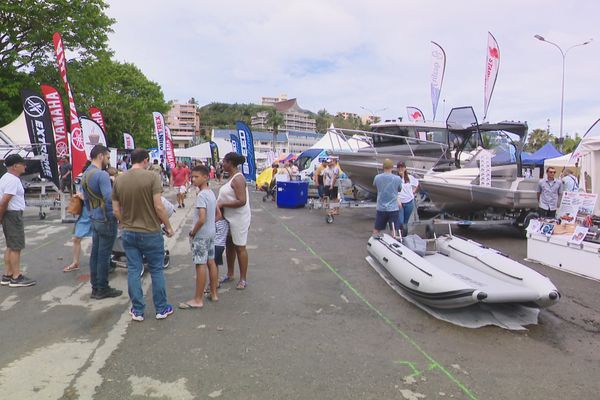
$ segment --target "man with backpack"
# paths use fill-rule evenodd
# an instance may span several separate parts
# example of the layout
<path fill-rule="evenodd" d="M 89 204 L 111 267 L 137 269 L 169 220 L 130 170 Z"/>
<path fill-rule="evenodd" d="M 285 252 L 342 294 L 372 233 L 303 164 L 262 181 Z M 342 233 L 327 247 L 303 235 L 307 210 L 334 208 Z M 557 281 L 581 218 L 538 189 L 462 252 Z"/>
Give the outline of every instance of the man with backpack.
<path fill-rule="evenodd" d="M 117 236 L 117 230 L 118 224 L 113 212 L 111 194 L 112 196 L 112 187 L 109 175 L 105 170 L 108 166 L 110 161 L 110 153 L 107 147 L 99 144 L 94 146 L 90 152 L 91 164 L 86 170 L 82 178 L 82 189 L 84 196 L 84 205 L 89 213 L 92 224 L 92 246 L 90 260 L 90 278 L 92 289 L 91 299 L 101 299 L 121 296 L 122 291 L 110 287 L 108 283 L 108 273 L 112 248 Z"/>

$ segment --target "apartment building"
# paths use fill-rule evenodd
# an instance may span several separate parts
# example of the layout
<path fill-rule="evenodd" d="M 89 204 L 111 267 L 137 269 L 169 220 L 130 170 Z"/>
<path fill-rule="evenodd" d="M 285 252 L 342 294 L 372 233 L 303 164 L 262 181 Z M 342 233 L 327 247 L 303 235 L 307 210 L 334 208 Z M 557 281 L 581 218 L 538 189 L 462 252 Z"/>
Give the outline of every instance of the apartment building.
<path fill-rule="evenodd" d="M 296 98 L 293 99 L 276 102 L 272 104 L 278 112 L 282 114 L 284 123 L 279 127 L 279 131 L 296 132 L 316 132 L 316 120 L 310 116 L 310 114 L 299 106 Z M 251 124 L 252 128 L 270 130 L 273 128 L 268 125 L 268 112 L 261 112 L 252 117 Z"/>
<path fill-rule="evenodd" d="M 173 141 L 174 148 L 186 148 L 191 146 L 195 136 L 196 138 L 200 133 L 200 120 L 199 115 L 196 109 L 196 105 L 191 102 L 185 103 L 181 103 L 176 100 L 174 100 L 171 108 L 165 116 L 166 122 L 170 129 Z"/>
<path fill-rule="evenodd" d="M 261 105 L 273 105 L 276 103 L 288 100 L 288 98 L 287 94 L 281 94 L 278 96 L 265 96 L 261 97 Z"/>

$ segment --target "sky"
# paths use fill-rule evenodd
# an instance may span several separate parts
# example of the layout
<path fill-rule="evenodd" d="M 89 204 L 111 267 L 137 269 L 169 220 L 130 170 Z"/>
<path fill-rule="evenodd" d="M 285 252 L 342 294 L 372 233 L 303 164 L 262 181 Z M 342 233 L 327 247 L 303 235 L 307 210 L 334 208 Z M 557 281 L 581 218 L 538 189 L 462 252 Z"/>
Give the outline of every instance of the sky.
<path fill-rule="evenodd" d="M 436 120 L 444 120 L 452 107 L 473 106 L 478 117 L 483 118 L 484 76 L 488 30 L 496 37 L 500 51 L 499 73 L 488 113 L 488 121 L 516 120 L 528 122 L 530 129 L 546 129 L 549 121 L 551 134 L 559 135 L 561 96 L 562 55 L 556 47 L 533 38 L 538 34 L 566 49 L 591 38 L 596 39 L 588 45 L 574 48 L 566 53 L 564 134 L 584 133 L 600 115 L 600 29 L 596 19 L 600 12 L 600 2 L 593 0 L 570 2 L 555 0 L 442 1 L 438 0 L 407 1 L 403 0 L 303 0 L 204 1 L 190 0 L 109 0 L 107 14 L 116 19 L 109 45 L 115 52 L 115 60 L 135 63 L 148 78 L 162 87 L 166 100 L 194 98 L 202 105 L 214 102 L 260 103 L 260 97 L 287 94 L 288 98 L 297 98 L 300 107 L 316 112 L 323 108 L 331 113 L 352 112 L 362 115 L 373 113 L 387 119 L 406 116 L 406 106 L 420 107 L 428 121 L 433 117 L 430 93 L 431 61 L 431 40 L 439 43 L 446 52 L 446 69 Z"/>

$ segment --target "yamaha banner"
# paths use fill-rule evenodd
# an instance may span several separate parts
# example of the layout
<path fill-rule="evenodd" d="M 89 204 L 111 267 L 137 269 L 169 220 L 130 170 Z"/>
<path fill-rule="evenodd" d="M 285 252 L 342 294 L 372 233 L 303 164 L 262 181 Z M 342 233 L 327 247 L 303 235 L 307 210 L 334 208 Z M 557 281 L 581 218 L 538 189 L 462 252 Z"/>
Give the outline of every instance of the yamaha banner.
<path fill-rule="evenodd" d="M 242 171 L 247 181 L 256 181 L 256 173 L 255 156 L 253 142 L 253 136 L 249 127 L 244 122 L 238 121 L 236 123 L 236 127 L 239 139 L 241 154 L 245 156 L 246 160 L 242 167 Z"/>
<path fill-rule="evenodd" d="M 241 154 L 241 150 L 240 146 L 239 137 L 238 138 L 237 134 L 230 134 L 230 139 L 232 146 L 232 150 L 237 153 L 240 154 Z"/>
<path fill-rule="evenodd" d="M 218 147 L 216 143 L 214 141 L 210 141 L 209 143 L 211 155 L 211 161 L 212 165 L 216 168 L 220 160 Z"/>
<path fill-rule="evenodd" d="M 96 107 L 90 107 L 88 111 L 89 111 L 90 116 L 102 129 L 106 134 L 106 127 L 103 115 L 100 109 Z"/>
<path fill-rule="evenodd" d="M 58 166 L 56 154 L 54 135 L 51 123 L 50 114 L 47 105 L 40 95 L 29 89 L 24 89 L 21 93 L 25 118 L 31 144 L 33 145 L 33 151 L 36 156 L 41 156 L 41 176 L 50 180 L 58 186 L 59 184 Z"/>
<path fill-rule="evenodd" d="M 61 97 L 56 88 L 46 85 L 41 85 L 41 89 L 48 107 L 51 119 L 54 134 L 56 150 L 56 154 L 58 158 L 69 156 L 69 142 L 65 116 Z"/>

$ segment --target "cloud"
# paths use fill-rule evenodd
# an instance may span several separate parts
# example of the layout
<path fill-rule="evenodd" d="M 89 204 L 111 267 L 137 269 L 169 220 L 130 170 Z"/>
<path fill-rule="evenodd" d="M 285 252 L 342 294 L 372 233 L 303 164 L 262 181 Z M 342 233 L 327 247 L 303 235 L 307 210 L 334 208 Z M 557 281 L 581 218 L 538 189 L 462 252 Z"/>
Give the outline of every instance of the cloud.
<path fill-rule="evenodd" d="M 374 110 L 385 108 L 384 117 L 404 116 L 406 105 L 418 106 L 431 118 L 429 87 L 431 68 L 429 40 L 434 40 L 444 47 L 447 55 L 447 68 L 437 117 L 454 106 L 473 105 L 480 118 L 483 110 L 483 80 L 487 33 L 491 31 L 499 42 L 501 58 L 500 71 L 489 112 L 489 120 L 528 120 L 531 128 L 545 127 L 550 117 L 553 132 L 558 132 L 560 109 L 561 55 L 557 49 L 532 37 L 538 33 L 567 47 L 593 36 L 600 4 L 590 0 L 569 4 L 559 1 L 464 1 L 443 2 L 428 0 L 417 2 L 336 0 L 282 1 L 224 1 L 217 2 L 138 0 L 120 1 L 110 0 L 108 13 L 118 21 L 109 41 L 118 59 L 133 62 L 151 79 L 159 83 L 168 99 L 196 97 L 202 104 L 214 101 L 237 102 L 258 102 L 261 96 L 284 93 L 298 98 L 301 106 L 314 111 L 325 107 L 329 112 L 346 111 L 364 113 L 361 106 Z M 597 67 L 600 60 L 600 42 L 568 52 L 565 91 L 565 131 L 584 132 L 599 115 L 596 98 L 600 82 Z"/>

